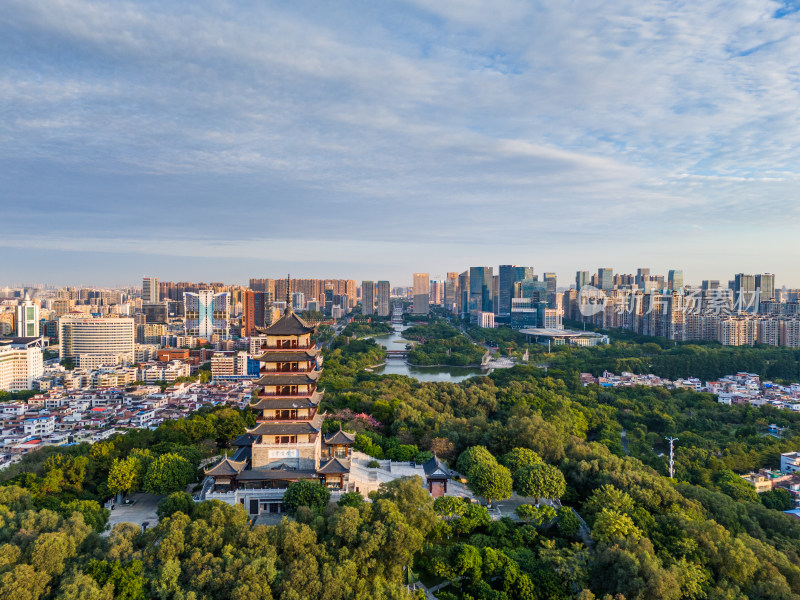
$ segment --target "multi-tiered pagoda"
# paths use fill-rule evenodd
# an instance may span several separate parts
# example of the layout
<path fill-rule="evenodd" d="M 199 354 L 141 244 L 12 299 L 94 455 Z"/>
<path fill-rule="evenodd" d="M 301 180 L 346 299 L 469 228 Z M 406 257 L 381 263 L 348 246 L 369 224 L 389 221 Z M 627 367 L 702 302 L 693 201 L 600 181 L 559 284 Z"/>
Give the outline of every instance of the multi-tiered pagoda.
<path fill-rule="evenodd" d="M 293 482 L 301 480 L 316 480 L 333 489 L 344 489 L 350 468 L 350 458 L 354 435 L 338 431 L 323 440 L 322 424 L 325 417 L 318 412 L 323 391 L 316 388 L 321 372 L 319 353 L 311 336 L 316 330 L 293 312 L 287 293 L 287 307 L 282 317 L 269 327 L 258 331 L 264 338 L 258 359 L 261 364 L 258 389 L 250 406 L 257 411 L 257 426 L 238 438 L 233 445 L 239 447 L 233 458 L 224 460 L 205 472 L 214 482 L 205 497 L 211 498 L 224 495 L 226 500 L 244 504 L 250 514 L 282 511 L 281 502 L 283 491 Z"/>

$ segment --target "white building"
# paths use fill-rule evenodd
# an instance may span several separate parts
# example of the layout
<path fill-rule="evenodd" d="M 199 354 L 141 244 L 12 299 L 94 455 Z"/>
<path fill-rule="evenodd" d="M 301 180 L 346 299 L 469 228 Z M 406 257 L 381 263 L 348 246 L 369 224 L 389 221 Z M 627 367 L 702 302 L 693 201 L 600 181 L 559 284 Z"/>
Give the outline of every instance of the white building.
<path fill-rule="evenodd" d="M 58 322 L 61 359 L 77 359 L 80 355 L 124 356 L 122 360 L 113 364 L 126 364 L 134 361 L 135 328 L 134 319 L 129 317 L 112 317 L 98 318 L 87 315 L 78 315 L 71 313 L 61 317 Z"/>
<path fill-rule="evenodd" d="M 55 429 L 55 417 L 51 416 L 47 417 L 38 417 L 26 419 L 23 421 L 24 432 L 26 436 L 40 436 L 52 434 Z"/>
<path fill-rule="evenodd" d="M 105 367 L 114 367 L 120 365 L 127 365 L 133 362 L 132 358 L 130 354 L 78 354 L 74 359 L 74 363 L 76 368 L 89 371 L 99 369 Z"/>
<path fill-rule="evenodd" d="M 156 304 L 160 302 L 159 286 L 159 282 L 158 278 L 144 277 L 143 279 L 142 292 L 142 302 L 146 304 Z"/>
<path fill-rule="evenodd" d="M 792 473 L 800 471 L 800 452 L 790 452 L 786 453 L 781 453 L 780 471 L 784 473 Z"/>
<path fill-rule="evenodd" d="M 0 341 L 0 391 L 18 391 L 32 389 L 34 380 L 42 376 L 43 372 L 42 338 L 13 338 Z"/>
<path fill-rule="evenodd" d="M 40 333 L 39 320 L 40 320 L 39 307 L 38 303 L 32 301 L 26 297 L 24 301 L 21 305 L 16 307 L 16 333 L 18 337 L 39 337 Z"/>
<path fill-rule="evenodd" d="M 239 375 L 247 375 L 247 352 L 216 352 L 211 358 L 211 372 L 213 377 Z"/>
<path fill-rule="evenodd" d="M 478 327 L 485 328 L 495 328 L 494 314 L 490 312 L 477 312 L 476 314 Z"/>

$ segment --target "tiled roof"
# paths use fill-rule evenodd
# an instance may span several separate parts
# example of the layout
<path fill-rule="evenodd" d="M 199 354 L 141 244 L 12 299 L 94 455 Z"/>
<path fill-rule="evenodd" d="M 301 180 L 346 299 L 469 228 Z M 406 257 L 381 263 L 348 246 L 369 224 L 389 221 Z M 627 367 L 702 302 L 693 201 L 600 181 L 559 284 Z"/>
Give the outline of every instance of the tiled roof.
<path fill-rule="evenodd" d="M 301 335 L 315 332 L 316 326 L 310 326 L 290 309 L 287 309 L 282 317 L 276 322 L 270 326 L 262 329 L 257 328 L 257 332 L 268 335 Z"/>
<path fill-rule="evenodd" d="M 356 433 L 349 433 L 345 432 L 340 429 L 336 432 L 327 436 L 325 439 L 325 443 L 329 445 L 349 445 L 354 443 L 356 437 Z"/>
<path fill-rule="evenodd" d="M 350 469 L 349 465 L 349 461 L 342 461 L 337 458 L 332 458 L 317 469 L 317 472 L 323 474 L 336 474 L 349 473 Z"/>
<path fill-rule="evenodd" d="M 234 461 L 228 458 L 225 458 L 219 463 L 209 469 L 205 470 L 205 474 L 216 477 L 221 476 L 234 476 L 241 472 L 246 467 L 246 461 Z"/>

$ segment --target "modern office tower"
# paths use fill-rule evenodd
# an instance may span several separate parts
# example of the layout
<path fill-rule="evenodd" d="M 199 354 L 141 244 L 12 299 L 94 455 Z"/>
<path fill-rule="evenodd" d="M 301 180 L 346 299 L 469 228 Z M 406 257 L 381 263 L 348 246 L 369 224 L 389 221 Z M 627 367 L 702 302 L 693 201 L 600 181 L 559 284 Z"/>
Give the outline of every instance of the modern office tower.
<path fill-rule="evenodd" d="M 497 314 L 502 317 L 510 316 L 511 308 L 511 302 L 513 295 L 513 287 L 516 282 L 515 277 L 516 271 L 514 265 L 499 265 L 498 302 L 498 310 Z"/>
<path fill-rule="evenodd" d="M 382 280 L 377 282 L 376 309 L 377 315 L 383 317 L 388 317 L 390 314 L 390 282 L 388 281 Z"/>
<path fill-rule="evenodd" d="M 775 285 L 774 274 L 766 273 L 764 274 L 757 274 L 755 277 L 755 283 L 756 289 L 760 290 L 759 300 L 775 299 Z"/>
<path fill-rule="evenodd" d="M 430 286 L 429 273 L 413 273 L 413 314 L 429 314 Z"/>
<path fill-rule="evenodd" d="M 445 282 L 444 295 L 444 306 L 445 310 L 452 313 L 456 312 L 458 288 L 458 272 L 448 272 Z"/>
<path fill-rule="evenodd" d="M 292 307 L 300 311 L 304 310 L 306 304 L 305 300 L 305 296 L 303 292 L 293 292 L 292 295 Z"/>
<path fill-rule="evenodd" d="M 371 315 L 375 313 L 375 286 L 374 281 L 366 280 L 362 282 L 362 315 Z"/>
<path fill-rule="evenodd" d="M 147 304 L 143 304 L 142 309 L 142 313 L 144 314 L 146 323 L 156 323 L 165 324 L 169 322 L 168 315 L 168 306 L 166 302 L 160 302 L 162 303 Z"/>
<path fill-rule="evenodd" d="M 492 314 L 495 315 L 498 313 L 499 301 L 499 275 L 493 275 L 492 280 Z M 492 327 L 494 326 L 494 322 L 492 320 Z"/>
<path fill-rule="evenodd" d="M 533 267 L 526 267 L 515 265 L 500 265 L 499 269 L 498 296 L 498 315 L 504 317 L 509 316 L 511 311 L 511 301 L 513 297 L 514 289 L 514 285 L 521 280 L 533 278 Z"/>
<path fill-rule="evenodd" d="M 186 335 L 211 340 L 213 335 L 217 335 L 221 338 L 228 339 L 230 335 L 230 309 L 229 296 L 228 292 L 216 293 L 212 290 L 201 290 L 196 293 L 188 292 L 184 294 L 185 318 L 185 327 Z"/>
<path fill-rule="evenodd" d="M 256 334 L 255 328 L 262 328 L 270 325 L 272 320 L 271 313 L 271 308 L 273 304 L 273 298 L 271 293 L 262 291 L 245 290 L 244 297 L 244 301 L 242 327 L 242 335 L 245 337 L 251 337 Z"/>
<path fill-rule="evenodd" d="M 493 267 L 470 267 L 470 274 L 469 313 L 472 318 L 478 312 L 492 312 Z"/>
<path fill-rule="evenodd" d="M 142 302 L 145 304 L 154 304 L 160 302 L 160 291 L 158 278 L 144 277 L 142 287 Z"/>
<path fill-rule="evenodd" d="M 669 289 L 672 291 L 678 291 L 682 289 L 684 284 L 683 277 L 683 270 L 668 270 L 668 279 Z"/>
<path fill-rule="evenodd" d="M 638 268 L 635 280 L 635 284 L 641 289 L 643 290 L 646 288 L 646 284 L 649 283 L 650 277 L 650 268 Z"/>
<path fill-rule="evenodd" d="M 720 288 L 720 280 L 703 280 L 701 285 L 702 291 L 706 291 Z"/>
<path fill-rule="evenodd" d="M 92 365 L 129 363 L 134 361 L 135 326 L 134 319 L 129 317 L 114 318 L 110 317 L 99 318 L 86 315 L 65 315 L 58 319 L 58 336 L 60 344 L 60 359 L 72 359 L 78 362 L 84 357 L 90 362 L 80 364 Z"/>
<path fill-rule="evenodd" d="M 591 277 L 589 271 L 576 271 L 576 290 L 580 291 L 584 286 L 590 285 Z"/>
<path fill-rule="evenodd" d="M 756 283 L 755 276 L 751 274 L 745 274 L 741 273 L 735 275 L 734 284 L 734 306 L 736 311 L 757 312 L 757 308 L 758 300 L 756 292 Z"/>
<path fill-rule="evenodd" d="M 555 273 L 543 273 L 543 281 L 546 285 L 547 294 L 546 299 L 548 308 L 556 308 L 557 282 L 557 277 Z"/>
<path fill-rule="evenodd" d="M 597 273 L 598 277 L 598 287 L 605 291 L 610 291 L 613 287 L 613 269 L 609 268 L 599 268 Z"/>
<path fill-rule="evenodd" d="M 42 341 L 40 337 L 25 336 L 21 338 L 0 339 L 0 391 L 18 391 L 32 389 L 34 379 L 41 377 L 43 373 L 43 362 Z"/>
<path fill-rule="evenodd" d="M 541 282 L 531 278 L 520 281 L 515 284 L 514 298 L 524 298 L 529 299 L 535 304 L 539 302 L 546 302 L 547 296 L 547 283 L 543 281 Z"/>
<path fill-rule="evenodd" d="M 458 285 L 457 308 L 456 306 L 457 313 L 462 319 L 467 317 L 469 313 L 469 304 L 470 280 L 469 271 L 465 271 L 459 274 Z"/>
<path fill-rule="evenodd" d="M 26 294 L 24 301 L 15 309 L 16 317 L 16 333 L 17 337 L 24 338 L 39 337 L 39 323 L 40 319 L 39 312 L 39 304 L 29 299 Z"/>

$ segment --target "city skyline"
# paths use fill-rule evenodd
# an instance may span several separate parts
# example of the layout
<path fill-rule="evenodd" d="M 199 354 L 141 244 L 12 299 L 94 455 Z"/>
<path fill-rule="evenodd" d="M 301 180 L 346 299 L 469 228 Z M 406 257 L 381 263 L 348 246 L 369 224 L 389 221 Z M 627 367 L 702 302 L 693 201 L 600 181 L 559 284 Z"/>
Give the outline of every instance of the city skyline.
<path fill-rule="evenodd" d="M 538 281 L 545 281 L 546 276 L 556 275 L 558 289 L 568 289 L 575 286 L 577 274 L 585 274 L 585 283 L 589 286 L 592 276 L 599 276 L 600 272 L 610 271 L 611 277 L 622 276 L 630 276 L 638 281 L 636 273 L 644 269 L 648 276 L 659 276 L 665 280 L 665 287 L 671 287 L 667 280 L 671 272 L 680 273 L 682 286 L 698 288 L 708 281 L 714 281 L 724 288 L 741 273 L 757 278 L 765 274 L 771 276 L 771 289 L 800 289 L 800 285 L 792 285 L 767 270 L 746 271 L 742 270 L 725 274 L 717 278 L 707 276 L 702 274 L 695 278 L 686 277 L 684 269 L 661 269 L 641 266 L 629 269 L 618 269 L 607 265 L 588 269 L 581 268 L 563 273 L 539 270 L 533 266 L 520 263 L 511 263 L 507 262 L 488 266 L 499 273 L 499 267 L 505 266 L 530 271 Z M 34 289 L 39 286 L 44 286 L 48 289 L 69 288 L 81 289 L 102 288 L 110 289 L 143 288 L 148 280 L 173 284 L 179 282 L 210 286 L 221 285 L 262 290 L 260 286 L 253 287 L 253 282 L 274 281 L 280 285 L 284 278 L 279 275 L 263 279 L 248 277 L 244 281 L 227 279 L 222 273 L 219 277 L 203 277 L 195 279 L 180 274 L 173 278 L 145 275 L 129 282 L 106 285 L 86 283 L 69 282 L 62 284 L 46 281 L 20 281 L 9 283 L 0 282 L 0 292 L 4 289 Z M 354 277 L 345 276 L 340 278 L 324 273 L 318 277 L 310 277 L 298 272 L 297 277 L 291 276 L 292 281 L 355 281 L 360 288 L 364 281 L 372 281 L 373 285 L 386 281 L 393 288 L 414 288 L 413 277 L 419 273 L 412 273 L 410 277 L 386 280 L 376 277 L 371 280 L 358 280 Z M 428 272 L 428 281 L 443 283 L 448 279 L 446 274 Z M 456 271 L 446 271 L 457 276 L 460 272 L 469 272 L 476 266 L 464 266 Z"/>
<path fill-rule="evenodd" d="M 97 285 L 137 280 L 145 271 L 162 278 L 245 280 L 256 273 L 288 271 L 304 275 L 403 280 L 418 267 L 443 276 L 454 264 L 534 264 L 567 278 L 589 256 L 597 264 L 684 268 L 688 280 L 744 271 L 781 273 L 788 285 L 800 285 L 800 268 L 794 259 L 793 236 L 799 217 L 800 120 L 791 108 L 800 98 L 795 74 L 800 66 L 797 4 L 755 0 L 733 6 L 714 2 L 651 5 L 629 2 L 574 7 L 504 0 L 487 5 L 458 2 L 395 2 L 366 7 L 357 3 L 231 6 L 208 2 L 128 3 L 125 10 L 102 1 L 9 1 L 0 28 L 3 57 L 0 107 L 5 115 L 0 154 L 2 284 L 36 279 L 61 283 L 88 279 Z M 309 241 L 282 260 L 297 215 L 302 214 Z"/>

